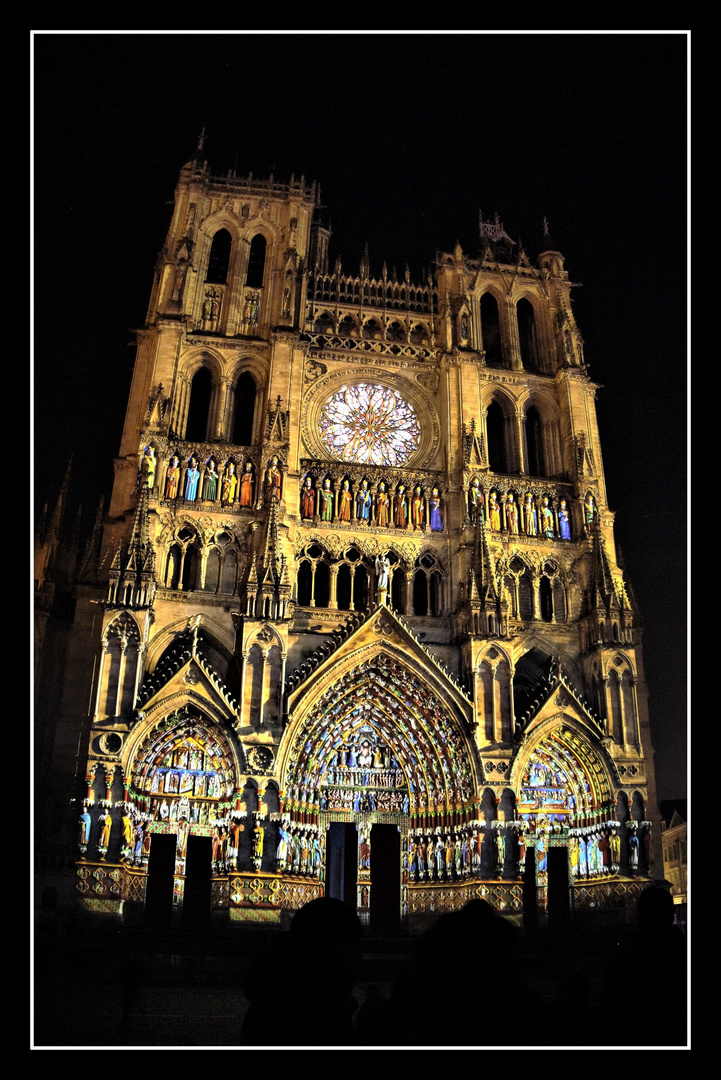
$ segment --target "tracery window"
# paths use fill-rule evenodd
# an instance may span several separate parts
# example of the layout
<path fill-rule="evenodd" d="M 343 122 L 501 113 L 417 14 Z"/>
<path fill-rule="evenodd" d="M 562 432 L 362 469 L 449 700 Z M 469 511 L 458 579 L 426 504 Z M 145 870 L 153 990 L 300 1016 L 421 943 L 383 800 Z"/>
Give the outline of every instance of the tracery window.
<path fill-rule="evenodd" d="M 423 616 L 431 615 L 438 616 L 442 614 L 443 608 L 443 598 L 442 594 L 443 580 L 442 570 L 435 556 L 427 552 L 416 561 L 416 567 L 413 578 L 413 614 Z"/>
<path fill-rule="evenodd" d="M 343 388 L 330 397 L 322 409 L 319 424 L 321 437 L 328 451 L 338 460 L 395 467 L 405 464 L 418 447 L 421 434 L 420 424 L 414 407 L 394 389 L 371 384 L 359 384 Z"/>

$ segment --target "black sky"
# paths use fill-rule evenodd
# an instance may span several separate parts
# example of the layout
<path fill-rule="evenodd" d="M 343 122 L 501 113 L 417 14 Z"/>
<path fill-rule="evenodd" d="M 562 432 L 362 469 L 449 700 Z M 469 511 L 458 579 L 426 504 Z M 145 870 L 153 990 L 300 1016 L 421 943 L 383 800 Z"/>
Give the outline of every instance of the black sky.
<path fill-rule="evenodd" d="M 441 32 L 265 33 L 185 34 L 38 32 L 33 38 L 34 314 L 34 487 L 36 508 L 54 498 L 70 457 L 86 515 L 93 515 L 100 495 L 110 492 L 134 358 L 131 330 L 144 322 L 156 256 L 164 242 L 178 170 L 194 151 L 199 131 L 206 129 L 205 155 L 212 171 L 289 178 L 291 173 L 319 181 L 332 224 L 331 257 L 356 270 L 367 240 L 372 270 L 409 265 L 414 280 L 458 240 L 469 255 L 478 253 L 478 208 L 489 218 L 497 211 L 507 230 L 534 258 L 540 249 L 544 216 L 574 282 L 574 303 L 591 375 L 601 386 L 597 401 L 610 507 L 616 511 L 616 533 L 645 625 L 645 652 L 660 798 L 686 797 L 686 611 L 687 425 L 687 37 L 685 33 Z"/>

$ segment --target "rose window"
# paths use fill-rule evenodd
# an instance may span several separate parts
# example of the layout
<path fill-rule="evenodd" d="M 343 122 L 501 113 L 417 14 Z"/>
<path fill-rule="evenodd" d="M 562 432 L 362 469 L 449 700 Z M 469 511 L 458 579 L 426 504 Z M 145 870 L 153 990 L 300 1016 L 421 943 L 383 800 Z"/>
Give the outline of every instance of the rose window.
<path fill-rule="evenodd" d="M 414 407 L 394 389 L 370 384 L 360 384 L 343 388 L 330 397 L 322 409 L 320 419 L 320 435 L 331 456 L 343 461 L 392 467 L 404 465 L 418 448 L 421 434 L 420 424 Z"/>

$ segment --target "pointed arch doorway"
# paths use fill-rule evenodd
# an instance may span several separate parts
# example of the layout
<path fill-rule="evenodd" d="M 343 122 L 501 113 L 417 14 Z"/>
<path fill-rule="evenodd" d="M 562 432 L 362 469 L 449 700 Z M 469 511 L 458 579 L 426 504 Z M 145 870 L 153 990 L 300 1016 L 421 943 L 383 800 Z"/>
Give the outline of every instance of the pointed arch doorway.
<path fill-rule="evenodd" d="M 363 923 L 369 925 L 374 932 L 391 932 L 399 928 L 401 917 L 402 890 L 403 878 L 401 864 L 402 836 L 408 833 L 409 820 L 403 824 L 375 821 L 360 816 L 354 821 L 329 821 L 326 831 L 326 895 L 344 902 L 357 911 Z"/>
<path fill-rule="evenodd" d="M 472 817 L 475 794 L 472 763 L 463 727 L 422 670 L 408 663 L 408 657 L 382 647 L 361 662 L 331 674 L 306 710 L 289 727 L 283 764 L 284 812 L 302 828 L 318 828 L 325 839 L 326 894 L 350 902 L 366 924 L 393 929 L 408 910 L 408 892 L 412 884 L 408 853 L 412 833 L 454 830 Z"/>

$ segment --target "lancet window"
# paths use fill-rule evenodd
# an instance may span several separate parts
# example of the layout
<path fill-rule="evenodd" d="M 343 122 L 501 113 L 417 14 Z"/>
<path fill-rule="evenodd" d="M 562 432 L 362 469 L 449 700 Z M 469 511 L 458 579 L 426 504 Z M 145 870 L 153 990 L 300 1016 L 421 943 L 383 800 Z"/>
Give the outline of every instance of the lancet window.
<path fill-rule="evenodd" d="M 413 579 L 413 614 L 420 616 L 438 616 L 443 614 L 444 604 L 443 587 L 444 577 L 442 569 L 438 560 L 432 553 L 426 552 L 420 556 L 416 563 Z"/>
<path fill-rule="evenodd" d="M 518 302 L 516 309 L 519 341 L 522 362 L 524 369 L 533 372 L 538 372 L 540 369 L 538 339 L 535 320 L 535 314 L 532 304 L 525 298 L 521 298 Z"/>
<path fill-rule="evenodd" d="M 164 584 L 166 588 L 191 591 L 200 587 L 201 556 L 200 545 L 196 531 L 189 526 L 183 526 L 178 532 L 174 541 L 170 544 L 166 558 L 164 580 Z"/>
<path fill-rule="evenodd" d="M 225 284 L 227 280 L 232 244 L 231 234 L 225 229 L 220 229 L 214 236 L 211 246 L 206 277 L 206 282 L 210 284 Z"/>
<path fill-rule="evenodd" d="M 491 293 L 484 293 L 480 302 L 482 345 L 485 355 L 486 365 L 493 367 L 504 367 L 500 321 L 497 301 Z"/>
<path fill-rule="evenodd" d="M 190 392 L 185 430 L 185 440 L 190 441 L 205 441 L 209 436 L 209 424 L 213 385 L 213 381 L 211 371 L 203 365 L 195 373 L 191 381 Z"/>
<path fill-rule="evenodd" d="M 252 288 L 262 288 L 263 284 L 264 271 L 266 256 L 266 239 L 262 234 L 258 233 L 252 239 L 250 246 L 246 279 L 246 286 Z"/>
<path fill-rule="evenodd" d="M 255 417 L 257 400 L 257 390 L 255 380 L 249 372 L 242 372 L 238 377 L 234 390 L 232 441 L 235 445 L 248 446 L 257 441 L 255 437 Z"/>

